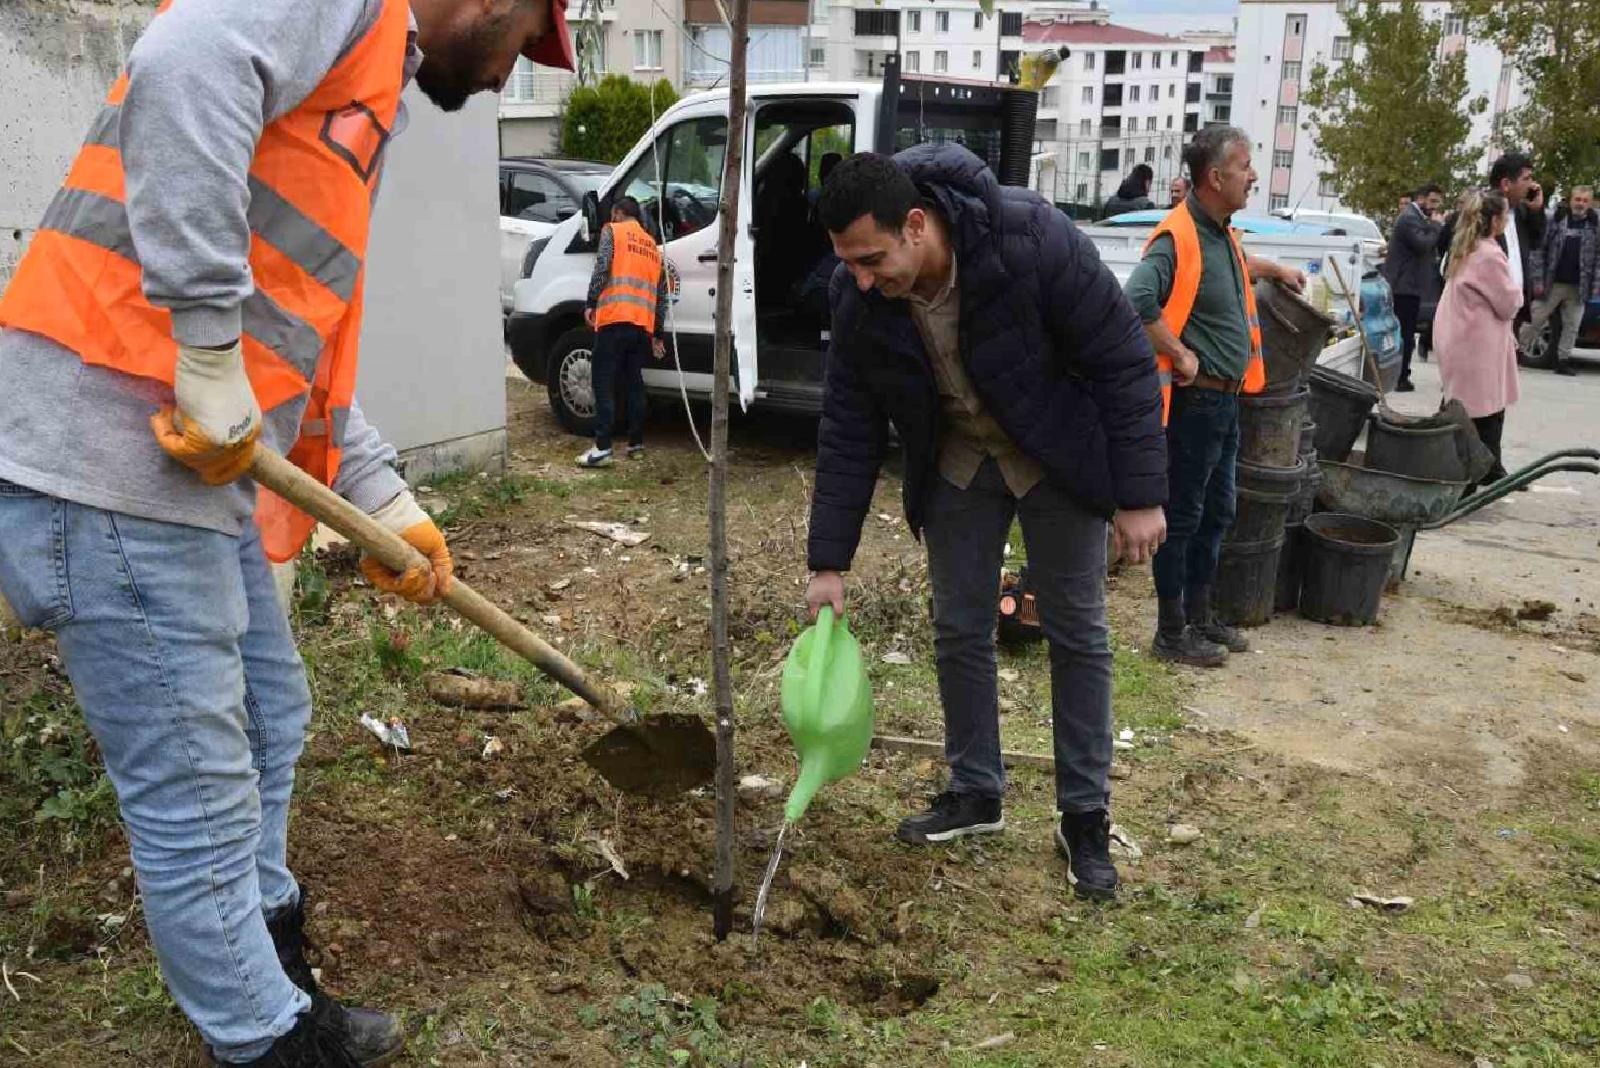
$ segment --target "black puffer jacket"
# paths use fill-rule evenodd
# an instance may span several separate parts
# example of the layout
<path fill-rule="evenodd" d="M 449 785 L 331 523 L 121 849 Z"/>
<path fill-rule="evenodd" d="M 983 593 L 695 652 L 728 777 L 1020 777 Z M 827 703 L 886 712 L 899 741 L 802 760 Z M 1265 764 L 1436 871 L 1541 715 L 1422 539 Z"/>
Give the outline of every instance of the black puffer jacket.
<path fill-rule="evenodd" d="M 961 307 L 960 346 L 963 364 L 987 411 L 1018 446 L 1043 466 L 1048 480 L 1097 513 L 1163 505 L 1166 497 L 1166 453 L 1154 356 L 1139 319 L 1092 245 L 1065 216 L 1031 191 L 1001 186 L 978 158 L 959 146 L 920 145 L 895 157 L 947 222 L 958 263 Z M 811 569 L 846 570 L 851 564 L 893 423 L 907 453 L 902 503 L 913 533 L 921 534 L 927 490 L 937 471 L 940 404 L 927 353 L 906 303 L 859 291 L 846 267 L 839 267 L 831 286 L 833 317 L 808 548 Z"/>

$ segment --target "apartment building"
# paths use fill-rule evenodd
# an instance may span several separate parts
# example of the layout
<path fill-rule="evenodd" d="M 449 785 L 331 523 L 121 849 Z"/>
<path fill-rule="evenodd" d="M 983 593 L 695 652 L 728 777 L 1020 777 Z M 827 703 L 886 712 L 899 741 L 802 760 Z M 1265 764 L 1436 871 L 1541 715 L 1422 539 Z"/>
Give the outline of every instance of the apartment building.
<path fill-rule="evenodd" d="M 1022 0 L 999 0 L 992 15 L 985 15 L 976 0 L 956 0 L 938 3 L 922 0 L 817 0 L 807 58 L 811 77 L 839 81 L 881 78 L 884 57 L 899 52 L 904 73 L 989 81 L 1008 78 L 1023 48 L 1022 27 L 1027 10 L 1038 5 Z"/>
<path fill-rule="evenodd" d="M 1037 131 L 1043 158 L 1036 187 L 1053 201 L 1073 205 L 1075 212 L 1089 212 L 1104 202 L 1135 164 L 1148 163 L 1155 173 L 1155 188 L 1159 191 L 1181 168 L 1182 146 L 1204 123 L 1208 43 L 1115 25 L 1103 11 L 1087 16 L 1037 16 L 1024 22 L 1023 39 L 1026 50 L 1066 45 L 1072 52 L 1041 94 Z M 1218 79 L 1226 68 L 1220 54 L 1214 62 Z"/>
<path fill-rule="evenodd" d="M 683 0 L 593 0 L 598 6 L 599 32 L 595 68 L 599 73 L 621 74 L 649 84 L 664 78 L 677 87 L 683 85 L 684 53 Z M 566 97 L 578 83 L 574 74 L 534 65 L 520 58 L 502 93 L 499 107 L 501 155 L 552 155 L 558 151 L 555 138 L 559 113 Z M 567 7 L 567 18 L 576 40 L 585 47 L 578 28 L 590 10 L 581 0 L 574 0 Z M 803 7 L 804 0 L 788 0 Z"/>
<path fill-rule="evenodd" d="M 1255 146 L 1255 166 L 1261 177 L 1246 210 L 1257 212 L 1298 206 L 1323 210 L 1343 210 L 1330 183 L 1321 177 L 1328 165 L 1316 152 L 1315 129 L 1305 128 L 1310 118 L 1301 105 L 1301 93 L 1317 62 L 1338 63 L 1356 58 L 1344 16 L 1359 0 L 1239 0 L 1231 121 L 1251 135 Z M 1465 20 L 1448 1 L 1435 0 L 1421 4 L 1427 18 L 1444 21 L 1445 34 L 1440 46 L 1440 57 L 1465 52 L 1469 96 L 1485 96 L 1490 106 L 1473 119 L 1470 135 L 1471 143 L 1483 146 L 1483 169 L 1501 149 L 1493 135 L 1498 118 L 1524 100 L 1520 78 L 1492 44 L 1471 40 L 1465 34 Z M 1418 182 L 1433 176 L 1418 174 Z"/>

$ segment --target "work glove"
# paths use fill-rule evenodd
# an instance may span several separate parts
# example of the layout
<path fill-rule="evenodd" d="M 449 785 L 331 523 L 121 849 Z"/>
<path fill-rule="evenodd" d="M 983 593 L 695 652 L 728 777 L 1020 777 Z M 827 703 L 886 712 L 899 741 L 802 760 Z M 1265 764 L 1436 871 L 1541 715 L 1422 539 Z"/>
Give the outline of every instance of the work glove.
<path fill-rule="evenodd" d="M 359 564 L 363 574 L 373 586 L 384 592 L 396 594 L 418 604 L 431 604 L 447 593 L 452 580 L 453 562 L 442 533 L 409 491 L 402 491 L 397 497 L 372 514 L 371 518 L 400 537 L 429 560 L 430 567 L 416 566 L 398 574 L 371 556 L 363 556 Z"/>
<path fill-rule="evenodd" d="M 207 485 L 223 485 L 239 478 L 249 469 L 261 428 L 261 412 L 244 370 L 241 344 L 236 341 L 229 349 L 213 350 L 180 345 L 174 383 L 175 405 L 165 405 L 149 420 L 158 442 L 167 455 L 196 471 Z"/>

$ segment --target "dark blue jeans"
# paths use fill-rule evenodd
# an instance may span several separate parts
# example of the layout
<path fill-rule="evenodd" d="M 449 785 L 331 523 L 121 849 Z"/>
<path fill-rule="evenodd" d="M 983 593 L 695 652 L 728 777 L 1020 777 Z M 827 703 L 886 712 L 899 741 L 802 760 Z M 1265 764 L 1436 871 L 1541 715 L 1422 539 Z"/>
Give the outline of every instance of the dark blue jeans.
<path fill-rule="evenodd" d="M 1157 595 L 1164 599 L 1183 597 L 1189 590 L 1209 586 L 1215 574 L 1221 543 L 1235 516 L 1236 464 L 1239 446 L 1238 397 L 1213 390 L 1174 387 L 1167 429 L 1169 486 L 1166 509 L 1167 538 L 1152 561 Z"/>
<path fill-rule="evenodd" d="M 597 333 L 591 360 L 591 372 L 595 401 L 595 445 L 600 450 L 611 449 L 619 373 L 624 396 L 629 444 L 642 444 L 647 401 L 641 371 L 651 355 L 651 335 L 641 327 L 626 323 L 603 326 Z"/>
<path fill-rule="evenodd" d="M 965 490 L 938 476 L 932 477 L 924 532 L 933 594 L 936 665 L 945 724 L 945 750 L 951 790 L 999 798 L 1005 787 L 999 731 L 996 650 L 997 604 L 1004 546 L 1014 517 L 1020 518 L 1029 570 L 1049 648 L 1057 805 L 1060 811 L 1078 813 L 1106 808 L 1112 747 L 1111 658 L 1105 599 L 1106 522 L 1044 481 L 1019 501 L 1009 490 L 994 460 L 987 460 Z"/>

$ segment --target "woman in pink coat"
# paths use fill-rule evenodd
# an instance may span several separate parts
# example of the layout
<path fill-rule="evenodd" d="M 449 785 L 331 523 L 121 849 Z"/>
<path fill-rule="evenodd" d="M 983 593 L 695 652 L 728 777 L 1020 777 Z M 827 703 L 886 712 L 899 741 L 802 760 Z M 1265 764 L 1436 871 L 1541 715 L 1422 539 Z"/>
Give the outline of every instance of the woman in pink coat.
<path fill-rule="evenodd" d="M 1469 193 L 1458 219 L 1445 267 L 1445 287 L 1434 319 L 1434 341 L 1445 401 L 1459 400 L 1476 426 L 1480 438 L 1493 454 L 1496 463 L 1484 481 L 1502 479 L 1506 473 L 1501 460 L 1501 440 L 1505 411 L 1519 397 L 1515 339 L 1512 324 L 1524 298 L 1520 287 L 1512 277 L 1506 252 L 1497 244 L 1509 221 L 1506 198 L 1495 190 Z"/>

